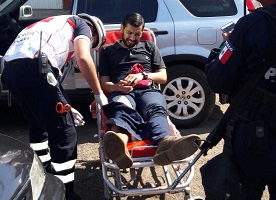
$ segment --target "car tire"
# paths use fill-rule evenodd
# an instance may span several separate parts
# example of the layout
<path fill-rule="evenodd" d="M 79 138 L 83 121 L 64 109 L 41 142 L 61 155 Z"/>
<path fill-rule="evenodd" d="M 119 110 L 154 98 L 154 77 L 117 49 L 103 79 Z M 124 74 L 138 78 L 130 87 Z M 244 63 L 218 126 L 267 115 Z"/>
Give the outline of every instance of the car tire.
<path fill-rule="evenodd" d="M 196 126 L 205 121 L 212 114 L 215 104 L 215 93 L 211 91 L 207 81 L 206 76 L 204 72 L 198 68 L 190 65 L 176 65 L 172 66 L 167 69 L 168 78 L 167 83 L 161 86 L 164 95 L 167 102 L 167 107 L 170 118 L 177 128 L 191 128 Z"/>

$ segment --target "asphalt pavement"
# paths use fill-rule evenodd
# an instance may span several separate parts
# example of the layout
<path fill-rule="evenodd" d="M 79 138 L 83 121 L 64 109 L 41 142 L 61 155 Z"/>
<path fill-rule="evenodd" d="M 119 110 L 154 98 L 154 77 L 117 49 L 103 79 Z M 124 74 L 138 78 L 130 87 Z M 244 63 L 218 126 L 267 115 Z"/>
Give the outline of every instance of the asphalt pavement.
<path fill-rule="evenodd" d="M 77 127 L 78 137 L 78 159 L 76 164 L 75 183 L 75 190 L 82 200 L 99 200 L 104 199 L 103 191 L 104 191 L 102 172 L 100 166 L 98 150 L 99 146 L 98 147 L 97 129 L 96 120 L 92 119 L 89 109 L 90 101 L 86 99 L 84 100 L 74 100 L 71 105 L 74 107 L 83 115 L 86 122 L 85 126 Z M 28 145 L 28 122 L 21 110 L 14 100 L 12 103 L 12 107 L 8 107 L 6 99 L 2 96 L 0 99 L 0 133 L 14 137 Z M 208 151 L 208 155 L 200 158 L 195 165 L 195 174 L 191 183 L 192 194 L 199 196 L 204 197 L 204 191 L 201 182 L 201 176 L 199 171 L 200 167 L 206 163 L 211 158 L 221 152 L 222 148 L 222 144 L 220 144 Z M 193 133 L 199 134 L 201 138 L 205 138 L 217 123 L 219 118 L 221 117 L 227 106 L 217 105 L 211 117 L 204 123 L 192 129 L 181 129 L 180 131 L 182 135 Z M 183 195 L 173 194 L 168 194 L 164 195 L 161 195 L 145 197 L 125 197 L 121 199 L 130 199 L 143 200 L 147 199 L 154 200 L 159 199 L 168 200 L 172 199 L 177 200 L 183 200 Z M 262 199 L 263 200 L 268 199 L 267 189 Z M 144 177 L 151 177 L 152 173 L 146 173 Z"/>

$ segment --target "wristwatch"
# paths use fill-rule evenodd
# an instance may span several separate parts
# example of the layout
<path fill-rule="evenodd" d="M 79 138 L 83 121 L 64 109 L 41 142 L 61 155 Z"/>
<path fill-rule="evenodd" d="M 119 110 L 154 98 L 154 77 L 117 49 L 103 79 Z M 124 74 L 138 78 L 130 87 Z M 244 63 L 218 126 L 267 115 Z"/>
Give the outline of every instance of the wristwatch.
<path fill-rule="evenodd" d="M 143 79 L 143 80 L 147 80 L 148 78 L 148 74 L 144 71 L 143 73 L 142 71 Z"/>

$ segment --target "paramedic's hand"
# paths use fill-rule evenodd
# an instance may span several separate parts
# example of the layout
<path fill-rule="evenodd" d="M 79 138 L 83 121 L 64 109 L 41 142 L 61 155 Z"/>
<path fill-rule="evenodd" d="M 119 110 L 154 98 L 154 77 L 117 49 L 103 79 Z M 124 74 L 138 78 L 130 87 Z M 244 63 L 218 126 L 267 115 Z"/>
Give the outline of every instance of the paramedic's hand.
<path fill-rule="evenodd" d="M 73 116 L 75 124 L 75 126 L 83 126 L 85 123 L 84 119 L 83 121 L 83 116 L 75 109 L 72 107 L 71 109 Z"/>
<path fill-rule="evenodd" d="M 108 100 L 104 93 L 103 92 L 99 92 L 101 93 L 97 95 L 94 95 L 94 97 L 97 103 L 101 106 L 108 104 Z"/>

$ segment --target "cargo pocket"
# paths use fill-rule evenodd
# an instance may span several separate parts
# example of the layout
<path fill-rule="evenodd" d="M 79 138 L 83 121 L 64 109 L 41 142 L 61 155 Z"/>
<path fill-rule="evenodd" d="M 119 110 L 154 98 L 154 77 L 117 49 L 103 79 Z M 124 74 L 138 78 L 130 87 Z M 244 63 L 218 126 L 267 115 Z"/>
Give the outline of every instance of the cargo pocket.
<path fill-rule="evenodd" d="M 256 121 L 248 124 L 248 131 L 247 150 L 249 154 L 261 156 L 267 156 L 269 153 L 270 146 L 269 141 L 269 130 L 265 122 L 263 121 Z"/>

